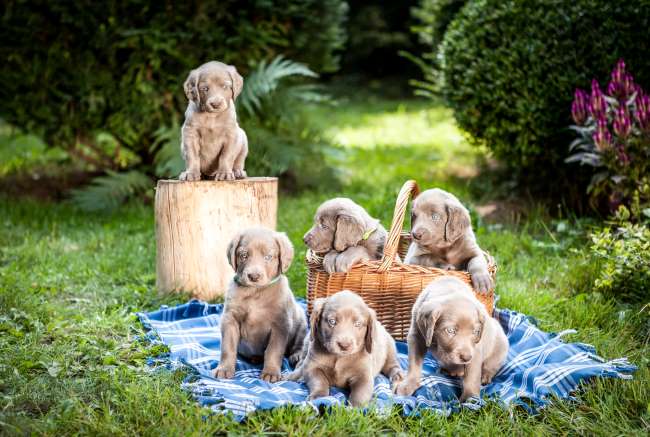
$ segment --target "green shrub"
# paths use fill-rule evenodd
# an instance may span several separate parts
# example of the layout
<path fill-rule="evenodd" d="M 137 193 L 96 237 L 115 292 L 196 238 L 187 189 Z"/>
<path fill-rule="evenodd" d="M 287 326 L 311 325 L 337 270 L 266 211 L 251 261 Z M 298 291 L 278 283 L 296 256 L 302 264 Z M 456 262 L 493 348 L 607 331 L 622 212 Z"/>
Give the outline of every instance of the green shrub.
<path fill-rule="evenodd" d="M 522 168 L 539 180 L 542 175 L 571 171 L 573 177 L 577 172 L 562 163 L 573 135 L 567 128 L 571 121 L 570 107 L 575 87 L 587 88 L 593 76 L 603 80 L 619 58 L 624 58 L 640 84 L 650 84 L 650 2 L 646 0 L 615 2 L 607 0 L 478 0 L 466 3 L 447 29 L 439 51 L 442 95 L 452 108 L 459 125 L 479 143 L 487 145 L 496 156 L 513 168 Z M 540 179 L 549 188 L 559 180 L 548 183 Z"/>
<path fill-rule="evenodd" d="M 171 126 L 181 120 L 187 103 L 181 86 L 190 69 L 210 59 L 217 59 L 235 65 L 245 78 L 264 60 L 270 60 L 282 55 L 307 65 L 316 72 L 329 72 L 338 69 L 338 51 L 346 40 L 343 25 L 348 5 L 342 0 L 270 0 L 202 2 L 155 2 L 138 0 L 95 2 L 29 1 L 5 1 L 0 21 L 0 56 L 4 62 L 0 74 L 0 117 L 23 132 L 37 134 L 49 145 L 64 148 L 77 160 L 86 161 L 90 170 L 115 170 L 151 167 L 156 155 L 156 132 L 162 126 Z M 251 162 L 256 161 L 255 145 L 252 144 Z"/>
<path fill-rule="evenodd" d="M 595 279 L 594 286 L 596 291 L 606 293 L 624 301 L 650 303 L 650 228 L 639 224 L 633 225 L 628 223 L 614 230 L 608 227 L 592 234 L 592 244 L 591 249 L 599 264 L 599 276 Z"/>

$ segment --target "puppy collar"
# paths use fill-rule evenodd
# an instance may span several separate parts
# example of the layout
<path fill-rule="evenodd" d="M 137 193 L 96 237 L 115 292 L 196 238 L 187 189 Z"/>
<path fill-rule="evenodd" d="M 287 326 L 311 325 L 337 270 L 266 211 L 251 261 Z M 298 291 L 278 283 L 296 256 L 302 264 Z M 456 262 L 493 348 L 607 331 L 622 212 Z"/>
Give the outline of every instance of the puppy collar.
<path fill-rule="evenodd" d="M 363 234 L 362 239 L 363 241 L 368 240 L 369 237 L 375 232 L 377 228 L 373 228 L 368 230 Z"/>
<path fill-rule="evenodd" d="M 264 285 L 259 286 L 253 285 L 244 285 L 240 280 L 239 275 L 236 274 L 233 279 L 236 284 L 242 287 L 249 288 L 262 288 L 267 287 L 279 281 L 282 276 L 283 275 L 279 275 L 275 277 L 268 283 Z"/>

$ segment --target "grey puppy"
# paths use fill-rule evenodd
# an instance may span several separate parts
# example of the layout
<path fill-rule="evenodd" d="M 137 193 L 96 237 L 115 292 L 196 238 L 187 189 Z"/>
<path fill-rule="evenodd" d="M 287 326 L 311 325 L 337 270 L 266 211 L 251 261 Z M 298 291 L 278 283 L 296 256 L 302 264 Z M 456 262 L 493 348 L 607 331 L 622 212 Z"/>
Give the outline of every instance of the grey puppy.
<path fill-rule="evenodd" d="M 407 339 L 409 351 L 409 364 L 407 377 L 395 389 L 398 395 L 411 395 L 421 384 L 421 375 L 423 358 L 428 348 L 439 363 L 441 368 L 451 375 L 463 378 L 462 402 L 470 397 L 479 395 L 481 384 L 488 384 L 505 361 L 509 345 L 503 329 L 495 319 L 489 316 L 485 308 L 476 298 L 470 287 L 457 278 L 446 276 L 432 281 L 421 293 L 413 306 L 411 324 Z"/>
<path fill-rule="evenodd" d="M 378 259 L 382 256 L 387 233 L 385 229 L 378 220 L 373 218 L 359 205 L 347 198 L 334 198 L 322 203 L 317 210 L 314 219 L 314 225 L 304 236 L 303 240 L 308 247 L 315 252 L 325 254 L 323 262 L 324 269 L 329 273 L 340 272 L 346 272 L 357 262 Z"/>
<path fill-rule="evenodd" d="M 234 376 L 237 353 L 255 361 L 263 357 L 264 366 L 260 378 L 269 382 L 277 382 L 281 376 L 281 364 L 284 356 L 288 356 L 290 362 L 293 366 L 302 356 L 302 347 L 307 328 L 306 318 L 303 311 L 295 300 L 284 272 L 288 270 L 294 255 L 293 247 L 285 234 L 262 228 L 251 228 L 243 231 L 234 237 L 230 243 L 227 252 L 228 260 L 236 273 L 227 291 L 221 325 L 222 343 L 221 360 L 215 371 L 216 378 L 230 378 Z"/>
<path fill-rule="evenodd" d="M 411 233 L 413 240 L 405 258 L 405 263 L 442 268 L 448 270 L 465 270 L 470 273 L 475 290 L 487 294 L 495 285 L 488 271 L 487 261 L 481 249 L 478 245 L 472 228 L 469 213 L 466 209 L 454 195 L 440 189 L 431 189 L 423 192 L 413 202 L 411 217 Z"/>
<path fill-rule="evenodd" d="M 191 71 L 184 85 L 184 91 L 189 101 L 181 134 L 181 151 L 186 164 L 186 170 L 179 175 L 180 180 L 194 181 L 200 180 L 202 176 L 219 180 L 241 179 L 247 177 L 244 167 L 249 148 L 246 133 L 238 126 L 235 105 L 235 100 L 242 90 L 243 80 L 234 66 L 215 61 L 210 61 Z"/>
<path fill-rule="evenodd" d="M 362 405 L 370 401 L 373 392 L 374 378 L 381 372 L 395 384 L 403 379 L 403 372 L 399 364 L 394 340 L 377 320 L 374 311 L 368 307 L 361 297 L 345 289 L 327 298 L 316 299 L 310 319 L 311 334 L 305 338 L 305 356 L 296 370 L 287 376 L 288 380 L 304 379 L 310 391 L 309 400 L 329 395 L 330 386 L 350 389 L 350 403 L 355 406 Z"/>

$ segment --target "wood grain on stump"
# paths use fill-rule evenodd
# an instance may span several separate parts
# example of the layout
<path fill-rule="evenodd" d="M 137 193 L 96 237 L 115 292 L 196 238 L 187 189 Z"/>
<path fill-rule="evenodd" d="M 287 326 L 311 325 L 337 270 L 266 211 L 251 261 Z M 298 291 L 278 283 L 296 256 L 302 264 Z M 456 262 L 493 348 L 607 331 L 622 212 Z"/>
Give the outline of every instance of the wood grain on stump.
<path fill-rule="evenodd" d="M 251 226 L 264 226 L 274 230 L 276 228 L 278 178 L 249 178 L 235 181 L 203 181 L 189 182 L 174 180 L 160 180 L 157 185 L 155 200 L 155 212 L 157 251 L 156 265 L 158 290 L 163 293 L 185 291 L 202 300 L 209 300 L 224 294 L 227 285 L 234 273 L 228 262 L 226 253 L 228 244 L 236 232 Z"/>

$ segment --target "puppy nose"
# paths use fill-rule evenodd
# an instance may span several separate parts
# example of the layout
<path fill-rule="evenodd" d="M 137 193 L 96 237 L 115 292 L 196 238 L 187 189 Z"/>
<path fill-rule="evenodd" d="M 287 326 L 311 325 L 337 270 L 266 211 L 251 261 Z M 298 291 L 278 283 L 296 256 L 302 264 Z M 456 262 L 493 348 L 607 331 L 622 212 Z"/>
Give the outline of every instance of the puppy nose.
<path fill-rule="evenodd" d="M 463 361 L 466 363 L 470 361 L 472 357 L 472 354 L 470 353 L 460 353 L 459 355 L 462 361 Z"/>
<path fill-rule="evenodd" d="M 411 233 L 412 237 L 416 240 L 420 240 L 422 237 L 422 232 L 420 231 L 413 230 Z"/>
<path fill-rule="evenodd" d="M 306 244 L 308 244 L 311 239 L 311 235 L 309 234 L 305 234 L 303 238 L 303 242 Z"/>
<path fill-rule="evenodd" d="M 349 340 L 341 340 L 337 341 L 337 344 L 341 350 L 345 352 L 346 351 L 350 349 L 351 345 L 351 341 Z"/>
<path fill-rule="evenodd" d="M 258 273 L 248 273 L 247 275 L 248 279 L 252 282 L 257 282 L 260 278 L 260 274 Z"/>

